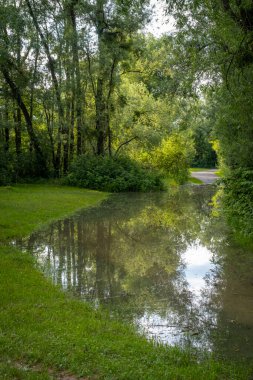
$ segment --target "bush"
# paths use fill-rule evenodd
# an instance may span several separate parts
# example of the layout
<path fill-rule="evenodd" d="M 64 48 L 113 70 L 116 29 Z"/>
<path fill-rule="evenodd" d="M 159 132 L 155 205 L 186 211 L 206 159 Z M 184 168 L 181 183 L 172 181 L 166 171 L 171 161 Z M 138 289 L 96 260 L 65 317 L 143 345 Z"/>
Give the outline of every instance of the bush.
<path fill-rule="evenodd" d="M 48 178 L 50 173 L 45 171 L 41 164 L 32 153 L 28 152 L 21 152 L 18 156 L 13 152 L 5 152 L 0 148 L 0 186 L 9 185 L 13 183 L 21 182 L 30 182 L 38 179 L 39 178 Z"/>
<path fill-rule="evenodd" d="M 225 210 L 230 222 L 235 229 L 242 234 L 249 236 L 253 236 L 253 169 L 236 169 L 228 176 L 224 180 L 224 190 L 223 203 Z"/>
<path fill-rule="evenodd" d="M 145 192 L 155 190 L 162 190 L 163 186 L 162 181 L 158 173 L 145 170 L 142 168 L 135 162 L 126 157 L 117 157 L 117 158 L 98 156 L 93 156 L 81 155 L 72 164 L 68 176 L 64 179 L 64 183 L 71 185 L 98 190 L 113 192 L 140 191 Z"/>
<path fill-rule="evenodd" d="M 189 176 L 189 165 L 191 161 L 192 157 L 194 153 L 194 149 L 191 140 L 179 135 L 174 134 L 167 139 L 162 141 L 161 145 L 154 150 L 152 154 L 154 166 L 161 170 L 167 175 L 175 180 L 180 184 L 186 182 Z"/>

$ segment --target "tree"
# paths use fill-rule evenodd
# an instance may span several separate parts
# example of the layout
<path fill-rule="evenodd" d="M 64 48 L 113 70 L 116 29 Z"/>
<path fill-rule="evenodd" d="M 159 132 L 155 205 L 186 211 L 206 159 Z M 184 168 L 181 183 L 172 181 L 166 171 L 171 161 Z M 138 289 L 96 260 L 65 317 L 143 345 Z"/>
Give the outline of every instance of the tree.
<path fill-rule="evenodd" d="M 136 1 L 130 1 L 126 3 L 118 1 L 109 2 L 108 0 L 97 0 L 91 8 L 90 16 L 96 30 L 97 40 L 97 70 L 94 78 L 91 71 L 91 61 L 90 52 L 87 50 L 87 57 L 89 62 L 90 74 L 95 101 L 96 117 L 96 153 L 103 156 L 106 148 L 105 144 L 107 139 L 107 147 L 110 156 L 112 153 L 112 139 L 110 123 L 110 115 L 112 108 L 112 97 L 117 81 L 119 81 L 119 63 L 127 58 L 128 53 L 131 49 L 131 35 L 138 30 L 145 20 L 147 16 L 145 5 L 149 2 L 144 0 Z"/>
<path fill-rule="evenodd" d="M 252 86 L 253 56 L 251 50 L 253 26 L 252 20 L 253 8 L 252 2 L 246 1 L 213 0 L 204 2 L 192 1 L 183 1 L 167 2 L 177 21 L 178 29 L 178 41 L 182 43 L 181 53 L 184 57 L 193 76 L 192 84 L 199 85 L 204 83 L 210 88 L 208 100 L 213 102 L 216 116 L 214 122 L 216 137 L 220 142 L 220 151 L 221 159 L 232 169 L 239 166 L 246 167 L 252 167 L 252 162 L 250 152 L 252 148 L 251 143 L 252 127 L 251 117 L 252 111 L 252 99 L 251 90 Z M 243 154 L 242 150 L 247 153 Z"/>
<path fill-rule="evenodd" d="M 3 78 L 10 91 L 10 95 L 16 103 L 18 107 L 15 118 L 16 120 L 15 134 L 16 150 L 17 155 L 19 155 L 21 151 L 21 112 L 24 118 L 31 146 L 34 151 L 36 156 L 37 166 L 40 174 L 45 174 L 47 170 L 46 168 L 47 164 L 41 147 L 33 126 L 32 114 L 30 112 L 26 101 L 23 94 L 25 87 L 29 80 L 29 74 L 25 68 L 26 60 L 28 56 L 30 47 L 25 45 L 24 40 L 28 33 L 28 29 L 22 18 L 23 14 L 21 4 L 14 1 L 10 1 L 6 4 L 0 4 L 1 8 L 1 19 L 2 23 L 0 32 L 1 44 L 0 69 Z M 6 17 L 7 13 L 11 15 L 11 17 Z"/>

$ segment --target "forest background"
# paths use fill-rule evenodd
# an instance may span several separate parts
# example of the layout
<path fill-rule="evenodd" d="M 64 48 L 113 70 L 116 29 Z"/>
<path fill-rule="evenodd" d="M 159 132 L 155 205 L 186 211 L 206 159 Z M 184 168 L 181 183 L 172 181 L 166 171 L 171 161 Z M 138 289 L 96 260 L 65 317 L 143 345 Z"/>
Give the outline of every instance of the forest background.
<path fill-rule="evenodd" d="M 249 0 L 166 1 L 163 6 L 169 21 L 174 20 L 173 32 L 156 37 L 143 31 L 153 15 L 148 1 L 70 0 L 49 1 L 9 0 L 0 2 L 0 182 L 3 186 L 15 182 L 34 181 L 40 178 L 60 178 L 65 183 L 96 189 L 114 191 L 145 191 L 164 188 L 164 177 L 182 184 L 187 181 L 189 167 L 214 167 L 218 162 L 223 174 L 223 203 L 233 224 L 239 225 L 244 233 L 251 234 L 252 225 L 253 135 L 252 105 L 253 35 L 253 3 Z"/>

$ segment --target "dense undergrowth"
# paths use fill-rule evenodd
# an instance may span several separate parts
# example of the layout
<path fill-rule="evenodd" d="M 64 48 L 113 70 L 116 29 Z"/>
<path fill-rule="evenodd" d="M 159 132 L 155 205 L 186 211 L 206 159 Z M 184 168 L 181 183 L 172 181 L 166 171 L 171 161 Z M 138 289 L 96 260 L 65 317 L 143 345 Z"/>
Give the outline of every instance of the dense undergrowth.
<path fill-rule="evenodd" d="M 253 234 L 253 169 L 238 169 L 233 171 L 223 179 L 224 186 L 222 198 L 222 202 L 229 222 L 232 226 L 238 232 L 242 235 L 252 238 Z"/>
<path fill-rule="evenodd" d="M 48 178 L 52 176 L 52 172 L 49 168 L 46 172 L 41 170 L 40 164 L 32 153 L 28 152 L 22 152 L 17 156 L 12 152 L 3 152 L 0 144 L 0 186 L 4 186 L 19 182 L 20 183 L 28 182 L 32 182 L 36 179 L 41 177 Z"/>
<path fill-rule="evenodd" d="M 144 192 L 158 190 L 163 190 L 164 187 L 161 176 L 159 172 L 142 168 L 138 163 L 126 157 L 93 156 L 81 155 L 72 164 L 68 176 L 64 179 L 64 183 L 71 185 L 87 188 L 105 191 L 114 192 L 140 191 Z"/>

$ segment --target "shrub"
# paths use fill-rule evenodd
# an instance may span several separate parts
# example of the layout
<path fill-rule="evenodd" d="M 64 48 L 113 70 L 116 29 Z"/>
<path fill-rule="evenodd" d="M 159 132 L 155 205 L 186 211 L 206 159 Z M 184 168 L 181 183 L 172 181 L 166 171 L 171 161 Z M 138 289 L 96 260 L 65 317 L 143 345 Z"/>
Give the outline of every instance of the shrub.
<path fill-rule="evenodd" d="M 176 134 L 171 136 L 167 139 L 162 141 L 161 145 L 154 150 L 152 155 L 153 157 L 152 159 L 154 164 L 158 169 L 163 170 L 165 174 L 174 179 L 181 184 L 187 181 L 189 174 L 189 166 L 194 150 L 191 140 Z"/>
<path fill-rule="evenodd" d="M 45 171 L 45 170 L 41 164 L 32 153 L 28 152 L 21 152 L 18 156 L 13 152 L 5 152 L 0 148 L 0 186 L 6 185 L 10 185 L 11 183 L 24 182 L 32 182 L 40 178 L 48 178 L 50 173 Z"/>
<path fill-rule="evenodd" d="M 7 185 L 8 185 L 13 181 L 14 173 L 13 163 L 11 159 L 12 159 L 11 155 L 8 153 L 3 153 L 0 149 L 0 186 Z"/>
<path fill-rule="evenodd" d="M 64 179 L 64 183 L 76 186 L 93 189 L 113 192 L 142 191 L 144 192 L 163 189 L 162 181 L 158 173 L 149 171 L 142 168 L 135 162 L 126 157 L 119 157 L 115 158 L 109 157 L 81 155 L 72 164 L 68 176 Z"/>
<path fill-rule="evenodd" d="M 236 169 L 229 175 L 223 180 L 225 186 L 224 187 L 223 205 L 224 205 L 226 213 L 232 226 L 239 232 L 244 235 L 253 236 L 253 169 Z"/>

